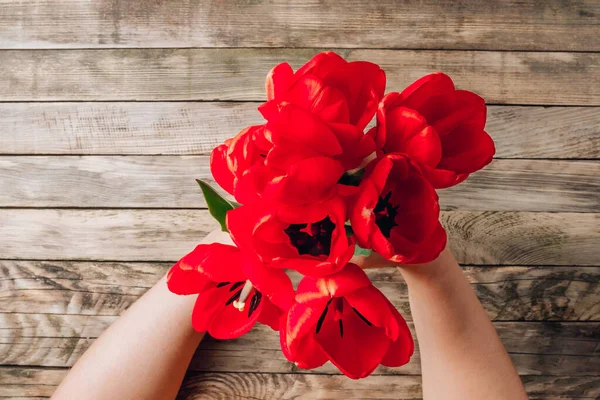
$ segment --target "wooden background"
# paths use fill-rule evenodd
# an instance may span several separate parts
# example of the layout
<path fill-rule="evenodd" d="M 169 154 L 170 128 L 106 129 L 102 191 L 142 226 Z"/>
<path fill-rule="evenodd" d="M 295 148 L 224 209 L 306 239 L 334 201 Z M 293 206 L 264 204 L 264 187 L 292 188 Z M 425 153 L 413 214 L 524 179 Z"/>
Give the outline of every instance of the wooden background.
<path fill-rule="evenodd" d="M 264 99 L 263 78 L 273 65 L 286 59 L 296 68 L 321 49 L 334 49 L 350 60 L 365 59 L 381 64 L 388 74 L 388 90 L 399 90 L 418 77 L 437 70 L 451 74 L 459 87 L 480 93 L 490 104 L 487 128 L 498 146 L 494 163 L 458 187 L 442 192 L 443 221 L 451 236 L 452 247 L 501 336 L 532 399 L 600 399 L 600 0 L 497 0 L 475 1 L 437 0 L 372 1 L 188 0 L 0 0 L 0 398 L 37 399 L 49 397 L 69 368 L 97 336 L 213 227 L 193 178 L 209 176 L 207 156 L 211 148 L 246 125 L 261 122 L 255 106 Z M 204 341 L 180 393 L 182 399 L 210 398 L 287 399 L 421 398 L 419 356 L 401 369 L 379 368 L 373 376 L 357 382 L 345 378 L 329 365 L 314 371 L 299 371 L 280 354 L 277 336 L 261 326 L 243 338 L 230 342 Z M 410 320 L 406 288 L 395 271 L 377 271 L 370 276 Z"/>

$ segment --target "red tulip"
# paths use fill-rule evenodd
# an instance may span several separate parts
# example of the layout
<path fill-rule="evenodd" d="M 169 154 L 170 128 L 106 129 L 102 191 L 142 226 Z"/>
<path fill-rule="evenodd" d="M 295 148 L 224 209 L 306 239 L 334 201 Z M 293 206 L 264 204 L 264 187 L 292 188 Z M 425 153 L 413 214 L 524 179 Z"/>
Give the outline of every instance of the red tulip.
<path fill-rule="evenodd" d="M 423 263 L 435 259 L 444 248 L 446 243 L 446 234 L 439 221 L 439 211 L 438 196 L 433 188 L 407 156 L 399 154 L 389 154 L 369 165 L 370 170 L 362 181 L 350 211 L 350 220 L 358 245 L 364 248 L 370 248 L 389 260 L 400 263 Z"/>
<path fill-rule="evenodd" d="M 233 138 L 229 139 L 212 151 L 210 163 L 213 176 L 218 184 L 229 193 L 234 195 L 237 201 L 244 204 L 260 202 L 276 202 L 305 204 L 331 198 L 335 193 L 335 185 L 344 171 L 342 164 L 324 154 L 304 148 L 291 149 L 279 143 L 275 148 L 265 134 L 264 125 L 247 127 Z"/>
<path fill-rule="evenodd" d="M 441 73 L 434 73 L 417 80 L 401 93 L 396 92 L 387 94 L 380 103 L 377 115 L 377 126 L 368 133 L 373 136 L 379 149 L 386 153 L 405 153 L 422 164 L 423 173 L 435 188 L 443 188 L 455 185 L 466 179 L 468 175 L 482 168 L 491 162 L 495 149 L 493 141 L 484 130 L 486 119 L 486 106 L 484 100 L 472 92 L 456 89 L 450 77 Z"/>
<path fill-rule="evenodd" d="M 347 376 L 354 379 L 365 377 L 372 373 L 379 364 L 392 367 L 404 365 L 410 360 L 414 350 L 414 344 L 408 326 L 400 314 L 383 294 L 373 286 L 364 272 L 355 264 L 348 264 L 343 270 L 335 274 L 321 278 L 304 277 L 299 286 L 295 301 L 283 319 L 280 335 L 282 350 L 285 356 L 301 368 L 317 368 L 329 360 Z"/>
<path fill-rule="evenodd" d="M 362 131 L 375 114 L 379 100 L 383 97 L 386 80 L 385 73 L 378 65 L 363 61 L 347 62 L 340 56 L 332 52 L 324 52 L 316 55 L 308 62 L 294 73 L 289 63 L 282 63 L 273 68 L 268 75 L 266 80 L 267 102 L 258 109 L 268 121 L 277 111 L 277 106 L 283 102 L 294 104 L 318 116 L 326 122 L 339 123 L 350 123 Z"/>
<path fill-rule="evenodd" d="M 243 206 L 227 213 L 227 225 L 233 239 L 242 251 L 255 253 L 261 261 L 271 267 L 293 269 L 310 276 L 320 276 L 337 272 L 349 261 L 354 252 L 354 244 L 347 236 L 344 224 L 346 219 L 346 204 L 339 196 L 329 201 L 305 206 L 288 207 L 280 205 L 276 208 Z"/>
<path fill-rule="evenodd" d="M 211 171 L 217 183 L 229 193 L 244 199 L 245 191 L 238 195 L 238 186 L 245 188 L 252 186 L 254 190 L 253 198 L 262 191 L 270 176 L 265 171 L 265 159 L 272 145 L 264 136 L 264 125 L 247 127 L 240 132 L 235 137 L 228 139 L 222 144 L 213 149 L 210 161 Z"/>
<path fill-rule="evenodd" d="M 171 292 L 182 295 L 199 294 L 192 313 L 192 326 L 199 332 L 207 331 L 212 336 L 219 339 L 231 339 L 246 334 L 258 320 L 275 330 L 279 329 L 279 320 L 283 310 L 288 310 L 293 298 L 293 288 L 291 282 L 283 270 L 268 268 L 246 256 L 233 246 L 215 243 L 199 245 L 190 253 L 185 256 L 172 267 L 167 276 L 168 287 Z"/>
<path fill-rule="evenodd" d="M 278 153 L 289 153 L 289 148 L 305 153 L 299 147 L 306 147 L 309 152 L 329 156 L 341 162 L 345 169 L 351 169 L 357 167 L 365 157 L 375 150 L 374 142 L 370 136 L 364 135 L 363 131 L 376 112 L 378 103 L 383 96 L 385 85 L 385 73 L 375 64 L 359 61 L 349 63 L 335 53 L 327 52 L 318 54 L 295 73 L 288 63 L 279 64 L 269 73 L 266 83 L 268 101 L 258 108 L 268 122 L 267 130 L 274 144 L 285 148 Z"/>

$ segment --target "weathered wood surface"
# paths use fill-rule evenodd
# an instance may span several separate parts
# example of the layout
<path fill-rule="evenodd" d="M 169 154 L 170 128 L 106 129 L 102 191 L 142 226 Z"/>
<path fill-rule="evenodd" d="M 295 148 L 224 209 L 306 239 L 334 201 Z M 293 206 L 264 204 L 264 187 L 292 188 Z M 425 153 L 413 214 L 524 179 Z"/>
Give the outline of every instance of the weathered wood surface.
<path fill-rule="evenodd" d="M 73 332 L 85 325 L 86 330 L 95 329 L 98 325 L 102 328 L 129 306 L 164 275 L 172 263 L 29 261 L 0 261 L 0 300 L 0 313 L 0 323 L 5 329 L 0 331 L 0 336 L 12 335 L 12 330 L 21 330 L 20 336 L 56 336 L 58 328 Z M 463 270 L 492 320 L 499 321 L 527 320 L 532 321 L 554 320 L 577 321 L 600 321 L 600 267 L 530 267 L 522 266 L 486 267 L 464 266 Z M 373 282 L 409 320 L 410 314 L 406 285 L 394 268 L 367 272 Z M 56 316 L 30 316 L 26 313 L 52 314 Z M 299 282 L 299 274 L 291 274 L 294 283 Z M 100 316 L 88 320 L 86 316 Z"/>
<path fill-rule="evenodd" d="M 392 399 L 420 399 L 422 395 L 420 386 L 421 378 L 417 376 L 388 376 L 374 375 L 358 381 L 347 379 L 339 375 L 240 373 L 210 373 L 188 372 L 178 398 L 180 400 L 238 398 L 295 400 L 296 399 L 360 399 L 369 398 Z M 30 396 L 49 397 L 66 374 L 67 369 L 52 369 L 10 366 L 12 367 L 0 367 L 0 397 L 21 398 L 31 400 Z M 596 399 L 600 394 L 600 378 L 592 376 L 530 376 L 521 376 L 530 399 Z"/>
<path fill-rule="evenodd" d="M 309 0 L 234 2 L 177 0 L 165 2 L 148 0 L 135 2 L 38 0 L 19 1 L 3 0 L 0 7 L 0 22 L 3 27 L 0 37 L 0 47 L 8 48 L 147 47 L 324 47 L 416 48 L 539 50 L 600 50 L 597 39 L 600 5 L 592 0 L 576 1 L 503 1 L 469 2 L 458 5 L 450 0 L 438 1 L 434 0 L 397 2 L 389 0 L 374 3 L 355 0 L 347 2 Z"/>
<path fill-rule="evenodd" d="M 216 223 L 205 210 L 170 210 L 40 209 L 0 209 L 0 253 L 4 259 L 46 259 L 150 261 L 173 261 L 190 251 L 208 232 L 217 227 Z M 466 264 L 539 265 L 598 265 L 598 244 L 600 240 L 600 213 L 483 212 L 475 211 L 447 211 L 441 213 L 441 219 L 449 234 L 451 247 L 459 262 Z"/>
<path fill-rule="evenodd" d="M 138 100 L 261 100 L 265 98 L 264 81 L 266 75 L 273 66 L 285 59 L 297 68 L 320 50 L 314 49 L 112 49 L 108 50 L 94 50 L 0 51 L 0 101 Z M 600 53 L 451 51 L 379 50 L 344 50 L 340 53 L 349 60 L 368 60 L 376 63 L 386 70 L 389 91 L 398 91 L 427 73 L 442 71 L 450 74 L 458 86 L 478 93 L 491 103 L 516 104 L 581 105 L 600 105 L 600 92 L 596 89 L 600 84 Z"/>
<path fill-rule="evenodd" d="M 493 322 L 519 373 L 525 375 L 535 374 L 552 375 L 594 375 L 600 366 L 600 323 L 544 322 Z M 48 328 L 46 335 L 19 336 L 19 329 L 11 330 L 12 335 L 0 338 L 0 363 L 8 365 L 64 367 L 73 365 L 110 321 L 107 316 L 99 320 L 95 317 L 53 316 L 46 325 L 41 325 L 40 330 Z M 189 369 L 196 371 L 251 372 L 289 373 L 293 372 L 311 373 L 297 368 L 281 354 L 278 334 L 266 326 L 258 325 L 248 334 L 238 339 L 230 341 L 203 340 Z M 382 374 L 399 374 L 420 375 L 420 359 L 418 349 L 410 363 L 400 368 L 379 367 L 375 373 Z M 313 371 L 319 373 L 335 374 L 340 372 L 332 365 L 328 364 Z M 70 322 L 86 324 L 69 330 L 63 327 Z M 52 337 L 52 331 L 58 331 L 62 334 L 74 333 L 76 335 L 64 337 Z M 9 331 L 11 314 L 5 314 L 9 319 Z M 410 327 L 414 334 L 413 325 L 409 323 Z M 31 315 L 22 317 L 32 319 Z"/>
<path fill-rule="evenodd" d="M 0 194 L 0 207 L 38 207 L 197 208 L 207 206 L 194 179 L 200 178 L 212 181 L 208 156 L 86 156 L 82 157 L 28 156 L 0 156 L 0 187 L 5 188 Z M 595 212 L 600 212 L 600 161 L 560 160 L 495 160 L 490 166 L 472 176 L 462 184 L 455 187 L 439 191 L 442 208 L 447 210 L 500 211 Z"/>
<path fill-rule="evenodd" d="M 0 154 L 45 154 L 192 155 L 207 154 L 217 145 L 247 126 L 265 122 L 256 109 L 260 103 L 194 102 L 140 102 L 108 103 L 96 102 L 68 103 L 0 103 L 0 124 L 2 131 L 0 138 Z M 492 106 L 488 108 L 487 130 L 494 139 L 497 151 L 496 158 L 551 158 L 556 159 L 573 158 L 600 159 L 600 107 L 547 107 L 525 106 Z"/>
<path fill-rule="evenodd" d="M 0 398 L 33 400 L 49 397 L 68 369 L 96 337 L 217 224 L 210 220 L 193 178 L 209 176 L 207 155 L 214 146 L 247 125 L 263 122 L 255 107 L 264 99 L 264 76 L 274 64 L 286 60 L 296 68 L 321 49 L 337 49 L 350 60 L 364 59 L 381 64 L 388 74 L 388 90 L 399 90 L 423 74 L 439 70 L 452 75 L 458 87 L 477 92 L 490 104 L 487 128 L 497 145 L 497 161 L 458 187 L 441 192 L 442 219 L 449 232 L 451 246 L 507 348 L 532 399 L 600 399 L 600 250 L 600 41 L 600 2 L 592 0 L 454 2 L 450 0 L 366 1 L 223 1 L 0 0 L 0 375 Z M 243 338 L 227 342 L 204 340 L 182 388 L 179 399 L 214 398 L 294 399 L 421 398 L 419 351 L 409 365 L 399 369 L 379 368 L 374 376 L 358 381 L 348 380 L 330 365 L 314 371 L 299 371 L 281 355 L 276 334 L 261 326 Z M 390 269 L 368 272 L 376 284 L 411 321 L 406 287 L 398 273 Z"/>
<path fill-rule="evenodd" d="M 375 375 L 359 381 L 352 381 L 340 376 L 330 375 L 288 374 L 283 375 L 255 373 L 232 374 L 216 373 L 198 373 L 192 372 L 187 375 L 179 395 L 177 399 L 211 399 L 234 398 L 304 400 L 323 399 L 339 399 L 337 400 L 376 398 L 381 399 L 422 399 L 421 378 L 410 376 L 387 376 Z M 522 381 L 531 400 L 540 399 L 548 400 L 567 399 L 596 399 L 600 394 L 600 379 L 596 377 L 521 376 Z"/>

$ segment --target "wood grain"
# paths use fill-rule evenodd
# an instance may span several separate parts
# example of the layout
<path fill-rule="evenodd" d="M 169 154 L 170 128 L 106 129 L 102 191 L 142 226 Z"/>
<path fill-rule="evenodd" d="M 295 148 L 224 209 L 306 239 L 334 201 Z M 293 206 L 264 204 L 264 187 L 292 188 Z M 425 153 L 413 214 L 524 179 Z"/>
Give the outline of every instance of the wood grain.
<path fill-rule="evenodd" d="M 166 272 L 171 265 L 217 225 L 209 218 L 193 178 L 209 177 L 207 156 L 212 148 L 247 125 L 263 123 L 256 108 L 264 98 L 264 77 L 273 65 L 287 60 L 296 68 L 320 50 L 335 49 L 349 60 L 363 59 L 378 63 L 387 71 L 388 91 L 397 91 L 424 74 L 440 70 L 452 76 L 458 87 L 479 93 L 489 104 L 487 129 L 496 142 L 498 160 L 460 186 L 441 192 L 442 216 L 454 253 L 501 337 L 532 399 L 600 399 L 600 180 L 600 23 L 600 2 L 593 0 L 492 0 L 485 2 L 438 0 L 377 1 L 291 0 L 216 1 L 0 0 L 0 313 L 0 398 L 31 400 L 48 398 L 73 364 L 110 324 Z M 204 340 L 181 389 L 178 399 L 218 398 L 295 399 L 422 398 L 419 349 L 409 365 L 399 369 L 380 367 L 372 377 L 358 381 L 346 379 L 330 364 L 314 371 L 299 370 L 281 355 L 277 334 L 263 325 L 235 341 Z M 406 286 L 395 268 L 367 272 L 372 280 L 406 317 L 412 329 Z"/>
<path fill-rule="evenodd" d="M 302 65 L 319 50 L 312 49 L 115 49 L 109 50 L 96 50 L 0 51 L 0 101 L 136 100 L 264 100 L 264 79 L 270 68 L 284 60 L 296 67 Z M 399 91 L 421 76 L 436 71 L 443 71 L 452 76 L 458 87 L 476 92 L 491 103 L 514 104 L 581 105 L 600 105 L 600 92 L 596 89 L 600 84 L 600 53 L 526 52 L 375 50 L 344 50 L 340 52 L 347 60 L 367 60 L 379 64 L 387 72 L 387 91 Z"/>
<path fill-rule="evenodd" d="M 549 1 L 504 1 L 470 2 L 458 4 L 450 0 L 438 1 L 433 0 L 396 2 L 389 0 L 374 3 L 354 0 L 341 3 L 334 1 L 239 1 L 223 3 L 215 0 L 198 2 L 183 0 L 160 2 L 147 0 L 134 2 L 94 1 L 27 0 L 18 2 L 4 0 L 0 9 L 0 21 L 4 28 L 0 37 L 0 46 L 6 48 L 145 47 L 354 47 L 543 50 L 599 50 L 597 17 L 600 12 L 599 3 L 589 0 L 573 2 Z"/>
<path fill-rule="evenodd" d="M 422 399 L 421 378 L 414 376 L 389 376 L 373 375 L 367 378 L 355 381 L 338 376 L 299 374 L 288 374 L 282 375 L 255 373 L 232 374 L 220 373 L 199 373 L 192 372 L 187 375 L 177 399 L 211 399 L 234 398 L 269 399 L 336 399 L 340 400 L 351 399 Z M 530 400 L 539 399 L 549 400 L 560 399 L 596 399 L 600 393 L 598 377 L 563 377 L 541 376 L 521 376 Z"/>
<path fill-rule="evenodd" d="M 0 209 L 0 254 L 6 259 L 174 261 L 188 252 L 211 230 L 216 228 L 216 224 L 205 210 L 125 210 L 21 209 Z M 483 212 L 473 211 L 442 211 L 441 219 L 449 234 L 450 243 L 458 261 L 465 264 L 524 265 L 598 265 L 598 243 L 600 239 L 600 213 Z"/>
<path fill-rule="evenodd" d="M 5 188 L 0 194 L 0 207 L 86 207 L 197 208 L 207 206 L 194 180 L 200 178 L 212 181 L 208 156 L 138 156 L 134 157 L 108 156 L 60 157 L 52 156 L 0 156 L 0 187 Z M 464 183 L 453 188 L 439 191 L 442 208 L 448 210 L 578 212 L 600 212 L 600 168 L 600 161 L 495 160 L 490 166 L 472 176 Z"/>
<path fill-rule="evenodd" d="M 377 397 L 383 399 L 418 399 L 422 397 L 420 376 L 388 376 L 374 375 L 361 380 L 351 380 L 339 375 L 289 374 L 280 375 L 263 373 L 210 373 L 188 372 L 178 396 L 178 400 L 235 398 L 272 399 L 360 399 Z M 0 397 L 21 398 L 28 400 L 49 397 L 67 373 L 67 369 L 50 369 L 12 366 L 0 368 Z M 537 376 L 531 375 L 521 377 L 530 399 L 596 399 L 600 394 L 599 377 L 587 376 Z"/>
<path fill-rule="evenodd" d="M 76 262 L 0 261 L 0 299 L 11 299 L 0 303 L 0 312 L 8 313 L 0 316 L 4 330 L 0 330 L 0 336 L 11 335 L 12 330 L 26 329 L 19 336 L 62 336 L 81 331 L 83 325 L 86 330 L 102 328 L 128 307 L 163 276 L 171 265 L 170 263 Z M 600 321 L 600 267 L 532 267 L 518 266 L 496 267 L 474 267 L 466 266 L 463 270 L 491 319 L 497 321 L 525 320 L 532 321 L 550 320 L 585 321 Z M 409 320 L 411 319 L 406 285 L 394 268 L 368 272 L 372 281 Z M 19 315 L 12 313 L 42 313 L 54 316 Z M 290 273 L 293 283 L 299 283 L 299 274 Z M 96 319 L 87 319 L 88 316 L 101 316 Z"/>
<path fill-rule="evenodd" d="M 567 375 L 582 376 L 594 375 L 600 365 L 600 323 L 594 322 L 581 323 L 561 322 L 493 322 L 519 374 Z M 252 332 L 238 339 L 227 341 L 204 339 L 191 363 L 190 370 L 199 371 L 293 373 L 307 373 L 311 372 L 296 368 L 294 364 L 287 361 L 281 353 L 278 334 L 266 326 L 260 325 L 254 328 Z M 12 335 L 0 338 L 0 363 L 9 365 L 63 367 L 72 366 L 94 341 L 94 337 L 86 335 L 94 332 L 94 328 L 88 328 L 85 336 L 63 337 L 41 336 L 32 337 Z M 420 374 L 420 357 L 417 349 L 410 363 L 400 368 L 390 368 L 381 366 L 374 372 L 378 374 L 401 374 L 416 375 Z M 318 373 L 335 374 L 340 373 L 333 365 L 328 364 L 313 371 Z M 56 318 L 53 323 L 57 325 L 67 319 Z M 408 323 L 410 327 L 414 334 L 412 323 Z"/>
<path fill-rule="evenodd" d="M 209 232 L 218 226 L 206 210 L 62 210 L 50 209 L 34 210 L 0 209 L 0 237 L 13 239 L 0 244 L 0 252 L 3 258 L 30 259 L 74 259 L 174 261 L 192 250 L 199 241 Z"/>
<path fill-rule="evenodd" d="M 111 103 L 96 102 L 68 103 L 0 103 L 0 124 L 2 131 L 0 138 L 0 153 L 5 154 L 35 154 L 190 155 L 208 154 L 216 146 L 248 125 L 259 124 L 264 121 L 256 109 L 260 103 L 194 102 L 123 102 Z M 600 108 L 584 107 L 488 106 L 487 130 L 494 139 L 497 151 L 496 158 L 577 158 L 600 159 Z"/>

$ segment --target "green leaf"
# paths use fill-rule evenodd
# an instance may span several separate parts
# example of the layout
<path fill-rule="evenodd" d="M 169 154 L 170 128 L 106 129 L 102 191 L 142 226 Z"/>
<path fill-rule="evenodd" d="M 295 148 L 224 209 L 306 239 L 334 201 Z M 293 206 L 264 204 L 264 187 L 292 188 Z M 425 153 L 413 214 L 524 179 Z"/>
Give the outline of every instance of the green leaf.
<path fill-rule="evenodd" d="M 197 179 L 196 180 L 200 187 L 207 204 L 210 213 L 220 225 L 223 232 L 228 232 L 226 224 L 226 215 L 227 211 L 231 210 L 240 204 L 235 205 L 223 197 L 212 187 L 205 181 Z"/>
<path fill-rule="evenodd" d="M 349 225 L 344 225 L 345 230 L 347 237 L 351 237 L 354 233 L 352 227 Z"/>
<path fill-rule="evenodd" d="M 368 256 L 372 253 L 372 249 L 365 249 L 357 245 L 355 247 L 354 256 L 363 256 L 367 257 Z"/>

